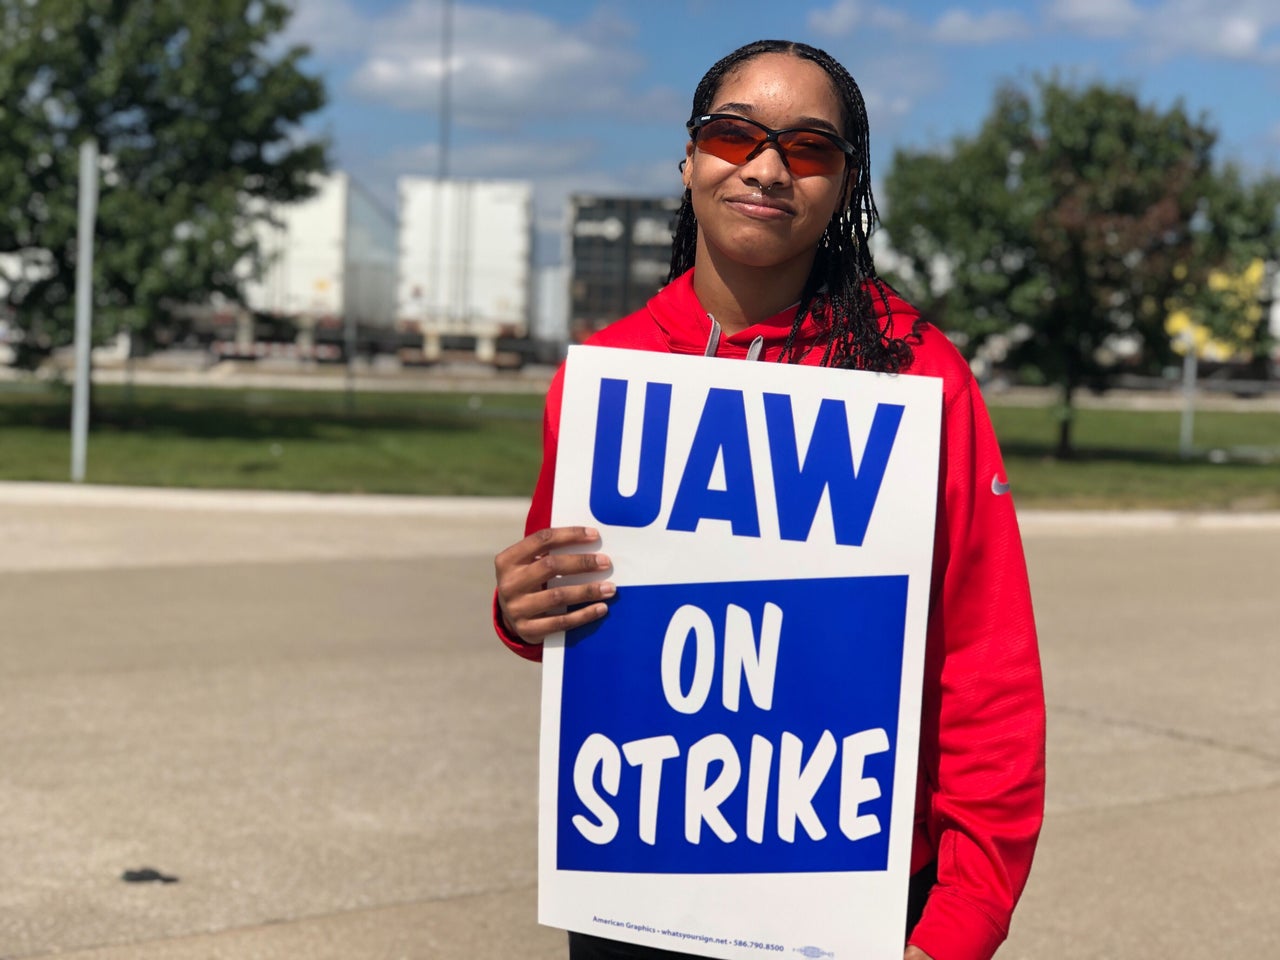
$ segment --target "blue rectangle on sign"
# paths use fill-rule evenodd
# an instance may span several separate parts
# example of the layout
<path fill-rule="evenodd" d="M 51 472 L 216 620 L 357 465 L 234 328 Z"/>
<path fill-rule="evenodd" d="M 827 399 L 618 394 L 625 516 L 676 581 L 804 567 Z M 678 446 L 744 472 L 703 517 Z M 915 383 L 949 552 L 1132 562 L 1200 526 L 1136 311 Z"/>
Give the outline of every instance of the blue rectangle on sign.
<path fill-rule="evenodd" d="M 887 869 L 908 577 L 887 576 L 621 587 L 606 618 L 568 635 L 564 655 L 559 750 L 557 866 L 566 870 L 686 874 L 878 871 Z"/>

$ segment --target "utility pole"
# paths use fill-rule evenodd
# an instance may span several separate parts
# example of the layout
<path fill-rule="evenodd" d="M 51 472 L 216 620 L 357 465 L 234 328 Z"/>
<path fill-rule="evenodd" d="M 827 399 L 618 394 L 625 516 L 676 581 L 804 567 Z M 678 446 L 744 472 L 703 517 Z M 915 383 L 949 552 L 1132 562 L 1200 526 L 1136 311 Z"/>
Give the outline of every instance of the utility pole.
<path fill-rule="evenodd" d="M 1183 403 L 1180 427 L 1179 454 L 1184 459 L 1190 458 L 1194 450 L 1193 442 L 1197 379 L 1198 353 L 1194 327 L 1189 324 L 1180 337 L 1184 348 L 1182 394 Z"/>
<path fill-rule="evenodd" d="M 444 182 L 449 173 L 449 162 L 451 122 L 451 80 L 453 17 L 453 0 L 442 0 L 442 67 L 440 91 L 439 159 L 439 179 Z"/>
<path fill-rule="evenodd" d="M 423 317 L 424 329 L 423 353 L 429 362 L 438 357 L 446 317 L 452 318 L 452 312 L 444 292 L 445 276 L 444 262 L 445 254 L 445 196 L 449 165 L 451 114 L 451 85 L 453 33 L 453 15 L 452 0 L 442 0 L 440 100 L 439 108 L 437 180 L 432 201 L 433 250 L 430 264 L 429 295 L 430 313 Z"/>
<path fill-rule="evenodd" d="M 90 363 L 92 344 L 92 311 L 94 236 L 98 198 L 98 149 L 96 140 L 90 138 L 81 145 L 79 155 L 79 187 L 76 282 L 75 291 L 75 376 L 73 390 L 71 480 L 77 484 L 85 478 L 90 386 Z"/>

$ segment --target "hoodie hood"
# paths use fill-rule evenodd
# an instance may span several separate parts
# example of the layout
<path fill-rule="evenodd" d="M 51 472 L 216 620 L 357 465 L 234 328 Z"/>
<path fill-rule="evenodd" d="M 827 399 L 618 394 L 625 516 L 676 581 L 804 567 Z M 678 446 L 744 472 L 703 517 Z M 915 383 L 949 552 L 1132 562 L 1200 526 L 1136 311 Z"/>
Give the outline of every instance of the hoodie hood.
<path fill-rule="evenodd" d="M 798 303 L 733 335 L 719 334 L 719 326 L 701 305 L 693 288 L 694 271 L 691 269 L 670 283 L 648 302 L 647 309 L 668 351 L 677 354 L 712 355 L 724 358 L 747 358 L 749 351 L 767 361 L 777 360 L 790 333 L 798 307 Z M 888 306 L 878 294 L 871 297 L 877 321 L 883 327 L 887 318 L 892 317 L 891 335 L 895 330 L 909 332 L 918 316 L 916 311 L 889 290 Z M 804 319 L 796 340 L 798 347 L 810 346 L 819 342 L 826 327 L 826 312 L 819 301 L 817 310 Z"/>

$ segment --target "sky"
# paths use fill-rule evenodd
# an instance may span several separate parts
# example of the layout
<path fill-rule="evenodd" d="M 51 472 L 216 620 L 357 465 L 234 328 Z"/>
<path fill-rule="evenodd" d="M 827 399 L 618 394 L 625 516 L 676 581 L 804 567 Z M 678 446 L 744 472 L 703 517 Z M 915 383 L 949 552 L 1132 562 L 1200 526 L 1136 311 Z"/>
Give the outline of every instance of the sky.
<path fill-rule="evenodd" d="M 1064 0 L 928 3 L 911 0 L 489 0 L 483 3 L 452 0 L 447 168 L 449 176 L 529 180 L 534 184 L 540 262 L 555 262 L 569 193 L 677 195 L 691 95 L 701 75 L 720 57 L 743 43 L 766 38 L 796 39 L 824 48 L 847 67 L 862 88 L 870 116 L 873 186 L 883 177 L 897 149 L 942 149 L 957 136 L 976 133 L 1002 81 L 1028 85 L 1038 76 L 1128 85 L 1147 103 L 1166 109 L 1180 101 L 1193 116 L 1204 115 L 1219 133 L 1217 156 L 1254 171 L 1280 172 L 1280 2 L 1276 0 Z M 437 175 L 441 170 L 444 0 L 294 0 L 295 14 L 284 40 L 312 48 L 305 66 L 325 79 L 330 103 L 308 126 L 331 141 L 334 164 L 391 205 L 401 175 Z"/>

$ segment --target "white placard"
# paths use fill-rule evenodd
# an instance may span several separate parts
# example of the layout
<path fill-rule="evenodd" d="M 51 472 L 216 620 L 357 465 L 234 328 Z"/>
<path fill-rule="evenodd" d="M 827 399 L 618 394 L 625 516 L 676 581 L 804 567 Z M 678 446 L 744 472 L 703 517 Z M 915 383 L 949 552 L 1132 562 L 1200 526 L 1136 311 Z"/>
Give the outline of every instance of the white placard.
<path fill-rule="evenodd" d="M 619 590 L 606 617 L 590 627 L 548 640 L 544 655 L 541 739 L 539 921 L 550 926 L 723 959 L 792 956 L 846 960 L 900 960 L 903 947 L 919 731 L 920 698 L 936 510 L 941 394 L 940 379 L 574 346 L 565 373 L 552 523 L 597 526 Z"/>

